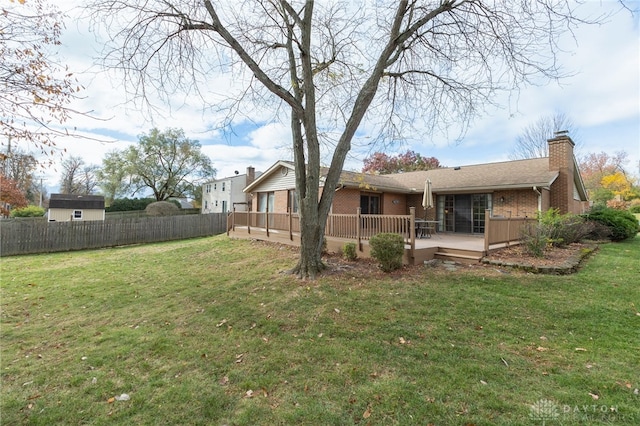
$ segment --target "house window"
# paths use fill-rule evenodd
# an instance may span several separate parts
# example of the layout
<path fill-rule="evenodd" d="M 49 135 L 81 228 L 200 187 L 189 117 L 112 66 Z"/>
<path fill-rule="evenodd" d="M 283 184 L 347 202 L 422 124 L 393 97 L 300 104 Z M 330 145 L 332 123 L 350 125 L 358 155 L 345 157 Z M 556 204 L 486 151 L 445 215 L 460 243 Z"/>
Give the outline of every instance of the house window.
<path fill-rule="evenodd" d="M 221 190 L 224 191 L 225 191 L 225 182 L 222 182 L 222 186 Z"/>
<path fill-rule="evenodd" d="M 288 193 L 288 208 L 291 213 L 297 213 L 298 211 L 298 200 L 296 191 L 295 189 L 293 190 L 289 190 Z"/>
<path fill-rule="evenodd" d="M 266 211 L 273 212 L 274 210 L 274 204 L 275 192 L 263 192 L 258 194 L 258 211 L 261 212 L 268 212 Z"/>
<path fill-rule="evenodd" d="M 214 188 L 213 188 L 215 192 L 217 189 L 217 183 L 214 183 Z"/>
<path fill-rule="evenodd" d="M 204 205 L 205 210 L 208 210 L 208 202 L 209 201 L 205 200 L 205 207 Z"/>
<path fill-rule="evenodd" d="M 73 213 L 73 220 L 82 220 L 82 210 L 74 210 Z"/>
<path fill-rule="evenodd" d="M 215 200 L 215 207 L 218 207 L 218 202 L 219 201 Z"/>
<path fill-rule="evenodd" d="M 380 195 L 371 193 L 361 193 L 360 200 L 361 214 L 380 214 Z"/>
<path fill-rule="evenodd" d="M 211 191 L 211 186 L 212 185 L 208 184 L 206 186 L 206 193 L 210 193 Z"/>

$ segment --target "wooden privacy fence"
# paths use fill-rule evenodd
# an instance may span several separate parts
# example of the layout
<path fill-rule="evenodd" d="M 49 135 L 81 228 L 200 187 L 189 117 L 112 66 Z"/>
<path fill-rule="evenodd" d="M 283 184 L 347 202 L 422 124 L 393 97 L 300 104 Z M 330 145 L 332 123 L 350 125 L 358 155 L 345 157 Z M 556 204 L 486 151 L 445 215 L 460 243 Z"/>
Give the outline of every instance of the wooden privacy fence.
<path fill-rule="evenodd" d="M 491 217 L 491 211 L 486 209 L 485 214 L 484 248 L 487 253 L 491 245 L 496 244 L 516 242 L 520 240 L 522 228 L 528 224 L 537 222 L 535 218 L 517 217 L 513 218 Z"/>
<path fill-rule="evenodd" d="M 12 219 L 0 221 L 0 256 L 54 252 L 100 248 L 124 245 L 148 243 L 206 236 L 220 234 L 226 232 L 227 215 L 223 213 L 212 214 L 110 219 L 103 221 L 87 221 L 53 222 Z"/>

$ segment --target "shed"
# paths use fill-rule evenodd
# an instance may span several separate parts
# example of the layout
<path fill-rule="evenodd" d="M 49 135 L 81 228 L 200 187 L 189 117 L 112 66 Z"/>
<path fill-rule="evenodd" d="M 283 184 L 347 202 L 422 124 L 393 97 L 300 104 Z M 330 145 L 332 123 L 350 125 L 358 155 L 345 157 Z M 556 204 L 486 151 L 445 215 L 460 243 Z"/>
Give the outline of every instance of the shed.
<path fill-rule="evenodd" d="M 49 205 L 48 217 L 49 221 L 77 221 L 79 220 L 86 221 L 105 220 L 105 204 L 104 197 L 99 195 L 60 194 L 51 194 Z"/>

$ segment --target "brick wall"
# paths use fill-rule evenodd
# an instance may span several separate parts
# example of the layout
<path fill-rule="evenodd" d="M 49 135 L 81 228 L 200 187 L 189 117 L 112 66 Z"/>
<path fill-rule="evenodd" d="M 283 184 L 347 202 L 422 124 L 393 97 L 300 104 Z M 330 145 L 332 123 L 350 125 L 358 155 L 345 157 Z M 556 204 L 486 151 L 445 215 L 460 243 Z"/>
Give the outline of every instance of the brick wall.
<path fill-rule="evenodd" d="M 360 190 L 353 188 L 344 188 L 337 191 L 334 195 L 332 213 L 337 214 L 356 214 L 357 210 L 360 206 Z"/>
<path fill-rule="evenodd" d="M 498 191 L 493 193 L 493 216 L 516 217 L 535 217 L 538 207 L 538 194 L 532 189 L 522 190 Z"/>

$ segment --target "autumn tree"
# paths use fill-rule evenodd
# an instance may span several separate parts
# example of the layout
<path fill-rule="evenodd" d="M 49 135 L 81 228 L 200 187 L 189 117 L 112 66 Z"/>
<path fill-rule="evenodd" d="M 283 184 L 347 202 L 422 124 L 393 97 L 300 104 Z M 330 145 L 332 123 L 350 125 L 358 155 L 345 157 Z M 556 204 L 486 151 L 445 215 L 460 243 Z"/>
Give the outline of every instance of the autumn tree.
<path fill-rule="evenodd" d="M 34 156 L 19 148 L 12 147 L 8 144 L 7 149 L 4 153 L 0 153 L 0 167 L 6 178 L 15 182 L 17 186 L 31 204 L 37 204 L 40 197 L 41 188 L 38 180 L 35 174 L 38 166 L 38 162 Z"/>
<path fill-rule="evenodd" d="M 575 143 L 579 146 L 579 138 L 576 137 L 577 129 L 572 119 L 562 112 L 557 112 L 539 118 L 534 122 L 525 127 L 521 134 L 517 136 L 515 145 L 509 156 L 513 160 L 535 158 L 548 157 L 548 140 L 555 136 L 555 132 L 562 131 L 568 131 Z"/>
<path fill-rule="evenodd" d="M 287 119 L 291 129 L 301 232 L 300 260 L 293 271 L 301 277 L 313 277 L 324 268 L 321 257 L 326 219 L 331 207 L 334 190 L 319 191 L 321 162 L 327 157 L 329 168 L 323 184 L 327 188 L 337 188 L 343 166 L 361 123 L 366 122 L 369 134 L 397 140 L 408 132 L 432 133 L 454 124 L 463 128 L 494 99 L 499 89 L 514 90 L 522 85 L 560 77 L 563 73 L 557 68 L 558 38 L 577 23 L 573 2 L 545 0 L 487 2 L 472 0 L 358 2 L 277 0 L 221 2 L 207 0 L 188 2 L 164 0 L 131 1 L 117 0 L 108 2 L 93 0 L 90 6 L 97 24 L 111 35 L 105 54 L 105 65 L 122 72 L 133 99 L 148 99 L 151 92 L 163 94 L 167 100 L 178 90 L 190 89 L 208 106 L 227 108 L 229 115 L 272 112 L 272 120 Z M 216 71 L 228 77 L 222 98 L 210 90 Z"/>
<path fill-rule="evenodd" d="M 6 138 L 0 143 L 27 141 L 33 144 L 44 153 L 50 154 L 54 152 L 55 136 L 69 134 L 65 126 L 73 112 L 68 106 L 80 88 L 71 73 L 56 62 L 55 48 L 60 45 L 60 37 L 63 26 L 63 15 L 54 5 L 42 0 L 17 1 L 3 2 L 0 17 L 0 86 L 0 133 Z"/>
<path fill-rule="evenodd" d="M 98 186 L 96 178 L 97 165 L 87 165 L 81 157 L 75 156 L 69 156 L 62 162 L 62 174 L 60 182 L 60 192 L 66 194 L 93 194 Z"/>
<path fill-rule="evenodd" d="M 611 188 L 607 188 L 603 186 L 603 178 L 621 173 L 626 177 L 628 175 L 625 171 L 624 167 L 628 160 L 628 154 L 624 151 L 619 151 L 611 155 L 604 152 L 586 154 L 578 159 L 579 168 L 585 187 L 589 194 L 589 198 L 600 204 L 604 204 L 608 200 L 612 199 L 616 195 Z"/>
<path fill-rule="evenodd" d="M 436 168 L 441 167 L 439 160 L 434 157 L 423 157 L 418 153 L 408 149 L 405 153 L 399 154 L 394 156 L 390 156 L 382 152 L 377 152 L 364 159 L 362 173 L 369 173 L 386 174 L 426 170 L 430 170 Z"/>
<path fill-rule="evenodd" d="M 211 160 L 202 152 L 199 141 L 187 138 L 182 129 L 169 129 L 162 131 L 155 128 L 147 134 L 140 135 L 137 145 L 131 146 L 126 150 L 111 153 L 105 160 L 100 176 L 107 181 L 103 185 L 112 188 L 111 196 L 118 193 L 119 191 L 134 194 L 147 190 L 151 190 L 155 199 L 160 202 L 172 197 L 186 197 L 194 194 L 197 188 L 206 180 L 210 180 L 215 176 L 216 170 L 212 167 Z"/>
<path fill-rule="evenodd" d="M 5 217 L 9 216 L 11 209 L 25 207 L 29 204 L 28 203 L 23 193 L 18 186 L 16 181 L 6 178 L 4 174 L 0 173 L 0 216 Z"/>

